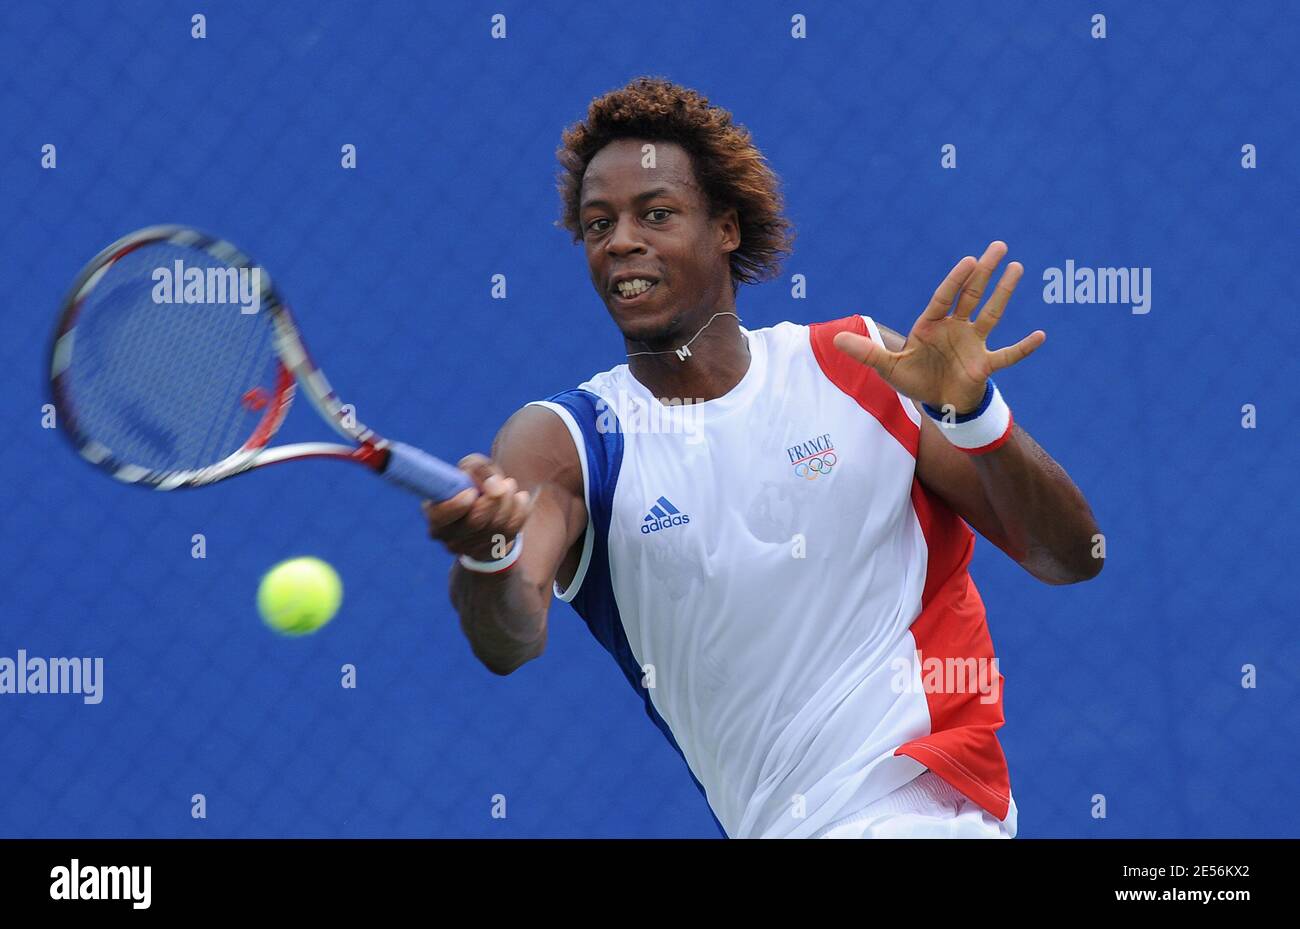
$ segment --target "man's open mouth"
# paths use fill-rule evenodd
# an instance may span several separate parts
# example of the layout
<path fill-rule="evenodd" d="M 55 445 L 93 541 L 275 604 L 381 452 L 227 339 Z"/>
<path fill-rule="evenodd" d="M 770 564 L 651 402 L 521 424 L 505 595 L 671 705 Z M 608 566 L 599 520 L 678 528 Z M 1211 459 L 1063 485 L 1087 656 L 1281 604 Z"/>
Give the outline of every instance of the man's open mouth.
<path fill-rule="evenodd" d="M 647 294 L 655 288 L 658 282 L 643 278 L 636 278 L 620 282 L 613 288 L 613 292 L 620 303 L 629 303 L 634 302 Z"/>

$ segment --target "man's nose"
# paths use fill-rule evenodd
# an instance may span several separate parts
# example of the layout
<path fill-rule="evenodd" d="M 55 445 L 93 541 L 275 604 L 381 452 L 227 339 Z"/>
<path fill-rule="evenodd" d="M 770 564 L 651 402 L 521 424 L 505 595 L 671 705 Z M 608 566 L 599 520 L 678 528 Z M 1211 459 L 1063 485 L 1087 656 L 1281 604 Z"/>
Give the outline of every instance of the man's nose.
<path fill-rule="evenodd" d="M 607 242 L 607 253 L 613 255 L 623 255 L 639 251 L 644 251 L 644 245 L 634 219 L 629 217 L 621 217 L 617 222 L 614 230 Z"/>

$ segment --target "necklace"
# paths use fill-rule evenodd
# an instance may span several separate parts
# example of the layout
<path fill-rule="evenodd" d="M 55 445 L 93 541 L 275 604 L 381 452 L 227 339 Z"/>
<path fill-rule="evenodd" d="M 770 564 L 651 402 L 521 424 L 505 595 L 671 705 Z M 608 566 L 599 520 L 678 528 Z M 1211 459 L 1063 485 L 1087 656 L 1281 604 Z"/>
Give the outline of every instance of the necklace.
<path fill-rule="evenodd" d="M 653 351 L 645 351 L 627 354 L 628 358 L 641 355 L 647 355 L 675 353 L 679 359 L 684 362 L 692 354 L 689 349 L 690 344 L 719 316 L 726 315 L 735 316 L 739 322 L 740 318 L 735 312 L 725 311 L 714 314 L 697 333 L 680 348 L 667 350 Z"/>

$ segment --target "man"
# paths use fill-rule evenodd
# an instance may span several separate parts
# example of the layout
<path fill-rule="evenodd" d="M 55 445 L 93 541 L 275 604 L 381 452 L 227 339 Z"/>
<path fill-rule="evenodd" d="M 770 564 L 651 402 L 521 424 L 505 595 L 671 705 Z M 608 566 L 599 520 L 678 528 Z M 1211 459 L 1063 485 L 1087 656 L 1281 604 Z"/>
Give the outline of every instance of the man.
<path fill-rule="evenodd" d="M 1002 725 L 1001 684 L 980 598 L 967 572 L 975 529 L 1042 582 L 1061 585 L 1094 577 L 1098 530 L 1085 499 L 1063 471 L 1013 420 L 989 375 L 1030 355 L 1046 338 L 1040 330 L 996 352 L 985 345 L 1023 270 L 1010 263 L 980 314 L 972 315 L 1007 247 L 998 241 L 952 268 L 906 338 L 864 316 L 747 331 L 734 313 L 738 285 L 773 277 L 792 240 L 774 178 L 744 129 L 694 91 L 643 77 L 592 102 L 586 120 L 566 130 L 560 151 L 564 225 L 585 248 L 591 279 L 625 341 L 628 361 L 572 389 L 522 407 L 499 430 L 491 454 L 461 460 L 477 487 L 425 510 L 432 535 L 461 557 L 452 569 L 451 596 L 475 655 L 495 673 L 508 674 L 544 651 L 551 591 L 574 606 L 644 700 L 648 714 L 683 756 L 727 836 L 1015 836 L 1016 810 L 996 729 Z"/>

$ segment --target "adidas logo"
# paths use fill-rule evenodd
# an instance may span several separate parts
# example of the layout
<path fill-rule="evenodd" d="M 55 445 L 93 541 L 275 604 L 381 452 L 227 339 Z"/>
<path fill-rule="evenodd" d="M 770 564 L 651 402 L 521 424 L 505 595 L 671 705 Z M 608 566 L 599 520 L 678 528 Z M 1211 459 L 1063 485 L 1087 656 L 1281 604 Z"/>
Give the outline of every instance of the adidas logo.
<path fill-rule="evenodd" d="M 674 526 L 684 525 L 690 522 L 690 516 L 682 513 L 671 503 L 664 496 L 660 496 L 645 517 L 641 526 L 641 533 L 647 534 Z"/>

